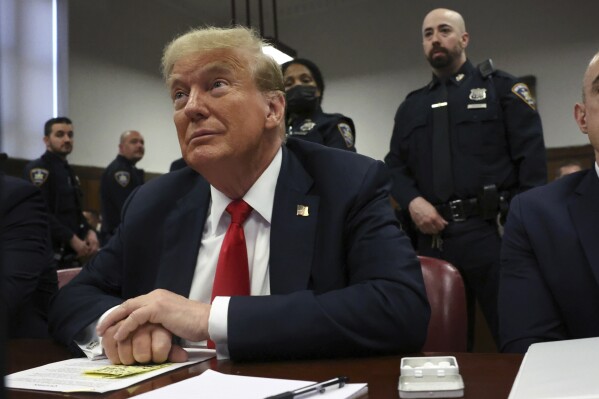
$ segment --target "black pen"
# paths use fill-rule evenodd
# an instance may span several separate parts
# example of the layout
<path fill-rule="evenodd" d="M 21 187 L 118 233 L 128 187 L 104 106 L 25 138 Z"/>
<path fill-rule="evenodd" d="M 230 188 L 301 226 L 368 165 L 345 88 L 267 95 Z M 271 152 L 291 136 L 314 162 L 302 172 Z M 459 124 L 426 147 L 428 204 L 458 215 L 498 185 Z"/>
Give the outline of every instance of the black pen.
<path fill-rule="evenodd" d="M 348 377 L 342 376 L 326 381 L 313 384 L 293 391 L 289 391 L 265 398 L 266 399 L 297 399 L 318 394 L 322 394 L 331 389 L 335 389 L 342 388 L 348 381 Z"/>

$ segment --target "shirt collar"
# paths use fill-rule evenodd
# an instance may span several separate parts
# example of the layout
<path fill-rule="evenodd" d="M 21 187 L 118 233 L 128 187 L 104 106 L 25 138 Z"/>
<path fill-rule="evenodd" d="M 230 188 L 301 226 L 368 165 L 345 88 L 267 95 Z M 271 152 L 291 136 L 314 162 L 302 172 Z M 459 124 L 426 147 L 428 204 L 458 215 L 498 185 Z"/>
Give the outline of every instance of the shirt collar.
<path fill-rule="evenodd" d="M 468 59 L 465 62 L 455 74 L 450 77 L 448 81 L 456 85 L 460 85 L 464 81 L 465 81 L 467 77 L 473 75 L 476 69 Z M 436 86 L 441 83 L 439 79 L 434 73 L 432 79 L 428 86 L 429 91 Z"/>
<path fill-rule="evenodd" d="M 277 153 L 267 168 L 244 196 L 243 200 L 247 203 L 264 219 L 270 224 L 271 222 L 275 190 L 282 163 L 282 150 L 280 147 Z M 232 200 L 211 185 L 211 203 L 210 216 L 212 225 L 217 226 L 227 206 Z"/>
<path fill-rule="evenodd" d="M 120 160 L 125 162 L 131 165 L 131 166 L 135 166 L 135 164 L 130 160 L 123 155 L 119 154 L 117 154 L 117 159 L 121 159 Z"/>

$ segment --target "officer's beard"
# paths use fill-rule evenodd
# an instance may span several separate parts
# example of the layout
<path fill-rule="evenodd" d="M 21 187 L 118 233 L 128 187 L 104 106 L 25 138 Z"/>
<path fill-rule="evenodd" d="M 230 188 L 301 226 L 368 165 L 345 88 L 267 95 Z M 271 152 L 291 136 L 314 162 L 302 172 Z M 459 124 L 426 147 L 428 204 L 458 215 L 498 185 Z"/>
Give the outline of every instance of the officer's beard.
<path fill-rule="evenodd" d="M 435 69 L 440 69 L 442 70 L 450 66 L 454 63 L 454 57 L 447 49 L 435 47 L 428 53 L 427 59 L 430 65 Z M 440 56 L 438 55 L 433 58 L 433 53 L 440 51 L 444 54 Z"/>

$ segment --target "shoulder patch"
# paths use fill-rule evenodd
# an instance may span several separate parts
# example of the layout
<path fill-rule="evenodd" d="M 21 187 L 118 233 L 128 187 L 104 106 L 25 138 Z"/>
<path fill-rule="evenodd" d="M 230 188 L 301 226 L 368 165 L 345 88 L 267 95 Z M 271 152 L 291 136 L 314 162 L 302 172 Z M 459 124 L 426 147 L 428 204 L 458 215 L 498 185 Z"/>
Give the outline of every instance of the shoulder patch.
<path fill-rule="evenodd" d="M 130 173 L 126 171 L 119 171 L 115 172 L 114 177 L 116 181 L 119 185 L 123 187 L 127 187 L 130 182 Z"/>
<path fill-rule="evenodd" d="M 49 171 L 47 169 L 41 168 L 34 168 L 30 170 L 29 175 L 31 182 L 38 187 L 44 184 L 47 179 L 49 175 Z"/>
<path fill-rule="evenodd" d="M 344 140 L 347 147 L 350 148 L 353 146 L 354 139 L 352 130 L 350 126 L 346 123 L 339 123 L 337 126 Z"/>
<path fill-rule="evenodd" d="M 512 88 L 512 92 L 521 99 L 527 104 L 534 110 L 536 110 L 536 104 L 534 99 L 527 85 L 520 82 L 515 84 Z"/>

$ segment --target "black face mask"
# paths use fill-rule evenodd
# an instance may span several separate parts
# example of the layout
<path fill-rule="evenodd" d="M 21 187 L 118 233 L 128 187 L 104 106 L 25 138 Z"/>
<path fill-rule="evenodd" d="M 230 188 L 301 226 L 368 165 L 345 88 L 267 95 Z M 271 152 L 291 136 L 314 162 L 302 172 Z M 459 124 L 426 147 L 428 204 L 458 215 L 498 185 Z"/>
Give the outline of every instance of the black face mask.
<path fill-rule="evenodd" d="M 287 110 L 289 114 L 309 114 L 316 110 L 319 103 L 319 97 L 317 97 L 317 87 L 304 85 L 298 85 L 293 87 L 286 92 Z"/>

